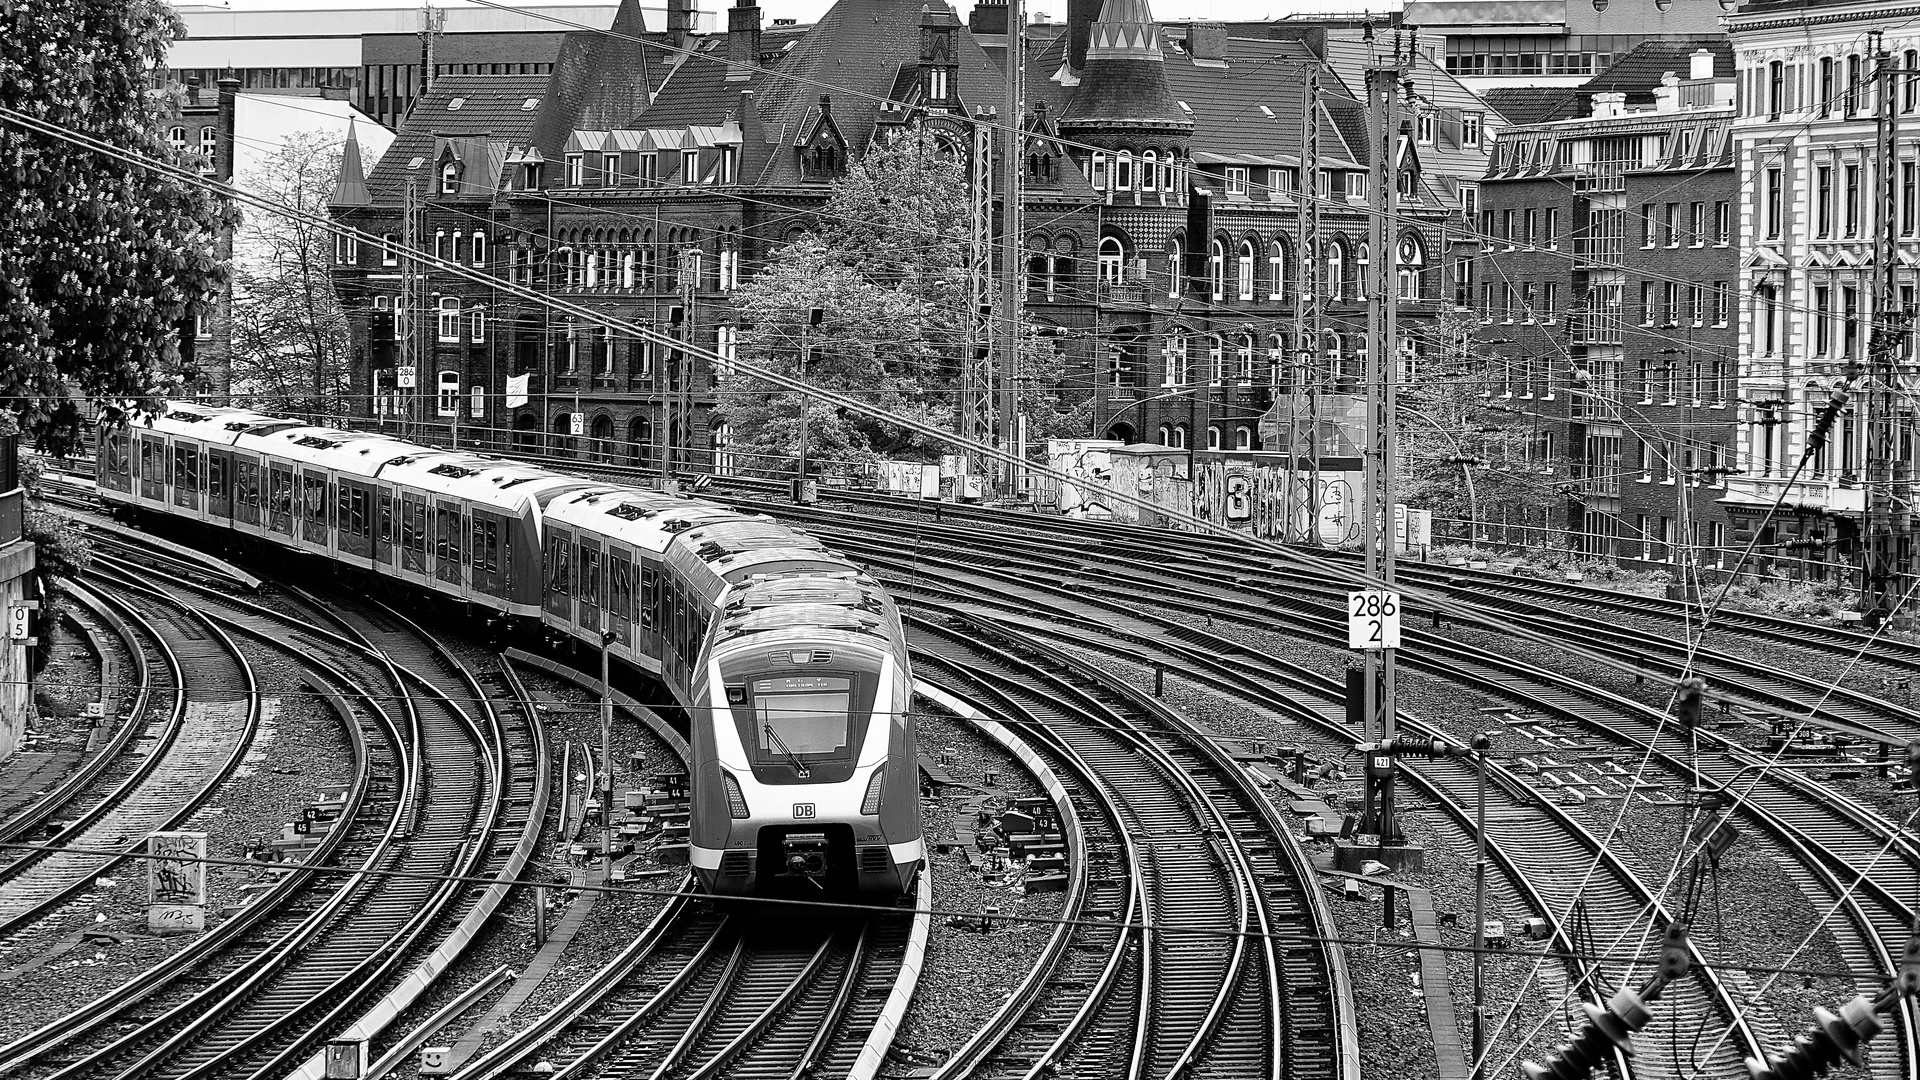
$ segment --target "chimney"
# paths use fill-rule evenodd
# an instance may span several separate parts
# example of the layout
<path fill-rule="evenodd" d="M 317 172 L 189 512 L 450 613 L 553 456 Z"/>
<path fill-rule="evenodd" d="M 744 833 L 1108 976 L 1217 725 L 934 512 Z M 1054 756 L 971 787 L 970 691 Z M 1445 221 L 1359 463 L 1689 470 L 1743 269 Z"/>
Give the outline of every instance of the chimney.
<path fill-rule="evenodd" d="M 1708 48 L 1701 48 L 1692 53 L 1690 59 L 1690 79 L 1701 80 L 1713 78 L 1715 70 L 1715 56 Z"/>
<path fill-rule="evenodd" d="M 695 13 L 695 0 L 667 0 L 666 32 L 665 39 L 667 45 L 674 49 L 686 48 L 693 24 Z"/>
<path fill-rule="evenodd" d="M 1226 61 L 1227 30 L 1223 24 L 1194 22 L 1189 25 L 1186 40 L 1187 51 L 1195 61 Z"/>
<path fill-rule="evenodd" d="M 1663 76 L 1659 85 L 1654 89 L 1655 111 L 1659 113 L 1669 113 L 1679 111 L 1680 105 L 1679 78 L 1675 72 L 1669 70 Z"/>
<path fill-rule="evenodd" d="M 968 25 L 970 33 L 977 35 L 1003 35 L 1007 33 L 1009 7 L 1005 0 L 982 0 L 975 4 L 970 13 Z"/>
<path fill-rule="evenodd" d="M 1068 64 L 1071 70 L 1077 72 L 1083 68 L 1091 37 L 1092 26 L 1099 16 L 1102 4 L 1101 0 L 1068 0 L 1067 22 L 1068 48 Z"/>
<path fill-rule="evenodd" d="M 750 79 L 757 68 L 760 55 L 761 9 L 750 0 L 737 0 L 737 4 L 728 11 L 728 65 L 725 79 L 730 82 Z"/>
<path fill-rule="evenodd" d="M 1592 95 L 1593 106 L 1592 118 L 1599 119 L 1618 116 L 1624 114 L 1625 92 L 1602 92 Z"/>
<path fill-rule="evenodd" d="M 218 80 L 218 121 L 215 163 L 215 178 L 223 182 L 230 182 L 234 174 L 234 152 L 236 99 L 241 82 L 230 72 Z"/>

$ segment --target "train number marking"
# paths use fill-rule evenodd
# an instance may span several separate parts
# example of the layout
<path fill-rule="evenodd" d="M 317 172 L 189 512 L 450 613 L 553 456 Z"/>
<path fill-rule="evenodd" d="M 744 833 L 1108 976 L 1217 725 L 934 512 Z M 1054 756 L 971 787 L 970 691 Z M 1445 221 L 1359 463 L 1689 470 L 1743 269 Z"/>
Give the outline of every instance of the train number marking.
<path fill-rule="evenodd" d="M 816 817 L 816 808 L 814 803 L 806 802 L 793 804 L 792 815 L 796 819 L 812 819 Z"/>
<path fill-rule="evenodd" d="M 1401 597 L 1397 591 L 1377 590 L 1356 590 L 1348 593 L 1348 628 L 1349 648 L 1367 650 L 1398 648 L 1400 644 Z"/>

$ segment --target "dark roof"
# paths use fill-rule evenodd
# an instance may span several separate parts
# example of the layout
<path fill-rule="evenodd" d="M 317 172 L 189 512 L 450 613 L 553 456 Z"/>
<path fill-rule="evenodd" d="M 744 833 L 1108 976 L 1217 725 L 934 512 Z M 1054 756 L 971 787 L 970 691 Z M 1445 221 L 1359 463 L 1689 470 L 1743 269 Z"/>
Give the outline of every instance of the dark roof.
<path fill-rule="evenodd" d="M 1577 88 L 1561 87 L 1528 86 L 1490 89 L 1482 93 L 1483 98 L 1511 124 L 1517 126 L 1529 125 L 1573 118 L 1581 114 L 1582 93 Z"/>
<path fill-rule="evenodd" d="M 1290 61 L 1316 61 L 1300 42 L 1263 39 L 1227 38 L 1224 66 L 1196 63 L 1182 48 L 1166 48 L 1166 77 L 1174 97 L 1191 109 L 1194 128 L 1191 146 L 1195 152 L 1296 155 L 1300 152 L 1306 81 L 1304 66 Z M 1346 98 L 1340 83 L 1322 68 L 1322 107 L 1331 124 L 1322 127 L 1322 155 L 1329 158 L 1350 156 L 1342 132 L 1347 125 L 1349 108 L 1357 119 L 1358 104 Z"/>
<path fill-rule="evenodd" d="M 634 126 L 631 121 L 649 102 L 649 69 L 661 62 L 671 63 L 675 55 L 660 48 L 664 35 L 646 34 L 638 0 L 622 0 L 608 31 L 580 30 L 567 32 L 553 67 L 531 138 L 548 160 L 559 160 L 573 130 L 604 130 Z"/>
<path fill-rule="evenodd" d="M 531 132 L 540 107 L 524 108 L 529 99 L 540 102 L 548 81 L 548 75 L 439 75 L 430 91 L 417 101 L 403 121 L 398 134 L 374 168 L 367 185 L 377 203 L 392 204 L 401 201 L 408 178 L 420 178 L 424 185 L 431 174 L 429 162 L 441 137 L 485 135 L 509 142 L 524 142 Z M 450 111 L 449 104 L 461 98 L 461 108 Z M 423 163 L 417 170 L 409 164 L 418 157 Z"/>
<path fill-rule="evenodd" d="M 692 54 L 667 77 L 652 105 L 627 126 L 658 127 L 720 123 L 728 113 L 740 109 L 739 92 L 750 88 L 766 143 L 760 169 L 753 166 L 757 148 L 744 148 L 743 178 L 774 185 L 799 182 L 798 155 L 791 150 L 808 114 L 817 107 L 823 90 L 832 96 L 832 116 L 849 147 L 858 153 L 870 143 L 879 117 L 879 102 L 893 92 L 901 68 L 918 66 L 923 0 L 838 0 L 813 26 L 762 31 L 762 56 L 777 52 L 772 72 L 762 69 L 746 80 L 726 81 L 726 35 L 713 35 L 698 42 Z M 958 94 L 967 105 L 977 108 L 999 102 L 1004 78 L 963 25 L 955 25 Z M 769 42 L 775 32 L 786 32 L 792 48 L 769 50 Z"/>
<path fill-rule="evenodd" d="M 1688 79 L 1692 54 L 1703 47 L 1714 53 L 1714 75 L 1719 78 L 1732 78 L 1735 74 L 1734 58 L 1730 40 L 1726 35 L 1705 35 L 1674 39 L 1651 39 L 1640 42 L 1603 71 L 1577 89 L 1583 99 L 1600 92 L 1625 92 L 1628 106 L 1651 104 L 1655 98 L 1653 92 L 1667 72 L 1673 72 L 1683 80 Z"/>
<path fill-rule="evenodd" d="M 335 189 L 330 198 L 329 205 L 337 207 L 367 206 L 372 200 L 366 182 L 354 122 L 350 119 L 348 132 L 343 147 L 342 156 Z"/>
<path fill-rule="evenodd" d="M 1123 122 L 1141 125 L 1187 127 L 1193 121 L 1180 107 L 1167 82 L 1164 62 L 1141 59 L 1090 59 L 1061 118 L 1062 123 L 1071 126 L 1077 121 Z"/>

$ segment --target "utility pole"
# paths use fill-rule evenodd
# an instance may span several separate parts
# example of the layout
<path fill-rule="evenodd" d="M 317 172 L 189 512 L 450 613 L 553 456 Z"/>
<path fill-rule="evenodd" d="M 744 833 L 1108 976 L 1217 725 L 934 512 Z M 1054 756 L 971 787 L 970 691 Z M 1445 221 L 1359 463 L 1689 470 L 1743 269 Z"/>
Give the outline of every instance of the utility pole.
<path fill-rule="evenodd" d="M 1367 293 L 1370 343 L 1365 362 L 1367 443 L 1364 460 L 1361 533 L 1365 547 L 1365 570 L 1368 581 L 1380 581 L 1389 592 L 1395 591 L 1395 557 L 1392 528 L 1395 485 L 1398 306 L 1395 269 L 1398 232 L 1397 196 L 1398 152 L 1402 142 L 1400 96 L 1404 71 L 1398 33 L 1391 64 L 1367 69 L 1367 108 L 1372 146 L 1371 175 L 1377 213 L 1370 222 L 1372 257 L 1364 287 Z M 1396 722 L 1395 649 L 1385 648 L 1365 651 L 1363 714 L 1383 745 L 1393 743 Z M 1394 812 L 1395 764 L 1390 755 L 1369 756 L 1362 832 L 1377 834 L 1383 847 L 1405 843 Z"/>
<path fill-rule="evenodd" d="M 969 309 L 962 362 L 962 384 L 959 433 L 969 444 L 990 442 L 994 433 L 993 362 L 994 351 L 990 284 L 993 277 L 992 208 L 994 131 L 992 125 L 993 113 L 983 110 L 974 117 L 968 191 L 969 217 L 968 256 Z M 969 476 L 979 475 L 984 459 L 968 449 Z"/>
<path fill-rule="evenodd" d="M 1912 467 L 1902 450 L 1910 441 L 1910 411 L 1902 403 L 1902 362 L 1913 312 L 1902 308 L 1896 286 L 1898 129 L 1894 62 L 1880 31 L 1869 31 L 1869 53 L 1876 61 L 1876 166 L 1878 173 L 1876 275 L 1871 328 L 1867 338 L 1869 392 L 1866 401 L 1868 506 L 1862 532 L 1863 560 L 1861 614 L 1870 626 L 1889 619 L 1911 620 L 1898 612 L 1912 577 L 1913 552 L 1911 498 Z M 1857 359 L 1850 375 L 1857 384 L 1859 372 Z"/>
<path fill-rule="evenodd" d="M 1319 353 L 1321 336 L 1321 260 L 1318 255 L 1320 206 L 1319 197 L 1320 82 L 1317 66 L 1307 70 L 1299 181 L 1296 185 L 1296 265 L 1295 338 L 1300 377 L 1307 382 L 1310 471 L 1306 491 L 1305 543 L 1319 543 L 1320 456 L 1319 421 L 1320 402 Z M 1297 444 L 1289 446 L 1289 472 L 1291 477 L 1296 461 Z M 1289 441 L 1296 437 L 1290 406 Z M 1290 385 L 1290 402 L 1296 389 Z"/>
<path fill-rule="evenodd" d="M 402 250 L 400 259 L 401 285 L 396 314 L 396 330 L 400 340 L 397 352 L 401 362 L 395 371 L 395 390 L 408 392 L 400 396 L 403 402 L 400 418 L 400 437 L 406 438 L 409 418 L 417 406 L 419 359 L 417 321 L 424 317 L 423 305 L 418 302 L 423 286 L 416 255 L 422 229 L 416 227 L 417 193 L 416 180 L 408 178 L 403 201 Z"/>
<path fill-rule="evenodd" d="M 1024 0 L 1009 0 L 1004 113 L 1002 117 L 1002 213 L 1000 357 L 996 366 L 994 392 L 998 400 L 997 441 L 1002 453 L 1016 453 L 1017 375 L 1023 300 L 1022 263 L 1021 176 L 1024 136 L 1023 112 Z M 1010 499 L 1020 496 L 1020 468 L 1010 465 L 1000 469 L 1000 496 Z"/>

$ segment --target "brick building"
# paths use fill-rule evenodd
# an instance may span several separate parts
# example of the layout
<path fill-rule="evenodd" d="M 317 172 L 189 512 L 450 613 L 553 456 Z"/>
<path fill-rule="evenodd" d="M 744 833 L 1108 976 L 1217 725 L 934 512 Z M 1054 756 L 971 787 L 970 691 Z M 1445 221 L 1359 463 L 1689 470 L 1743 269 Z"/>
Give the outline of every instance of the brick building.
<path fill-rule="evenodd" d="M 1732 466 L 1737 427 L 1735 283 L 1739 277 L 1730 80 L 1714 78 L 1712 52 L 1700 49 L 1685 74 L 1664 73 L 1649 109 L 1626 109 L 1623 90 L 1595 94 L 1591 116 L 1510 128 L 1502 134 L 1480 191 L 1485 253 L 1479 268 L 1477 304 L 1483 339 L 1499 366 L 1497 405 L 1532 416 L 1540 432 L 1536 464 L 1557 469 L 1570 480 L 1564 517 L 1544 507 L 1541 524 L 1568 528 L 1577 547 L 1594 554 L 1655 563 L 1685 562 L 1689 547 L 1703 547 L 1702 562 L 1718 562 L 1729 541 L 1720 470 Z"/>
<path fill-rule="evenodd" d="M 1882 30 L 1891 62 L 1908 74 L 1920 68 L 1920 31 L 1906 17 L 1912 5 L 1888 2 L 1746 0 L 1729 21 L 1740 85 L 1740 110 L 1733 124 L 1741 208 L 1739 293 L 1741 385 L 1745 426 L 1740 465 L 1726 495 L 1739 541 L 1758 530 L 1763 555 L 1795 540 L 1811 543 L 1802 554 L 1832 566 L 1853 564 L 1870 493 L 1866 474 L 1870 396 L 1862 392 L 1839 420 L 1832 443 L 1810 460 L 1795 484 L 1788 483 L 1806 448 L 1814 416 L 1852 364 L 1863 363 L 1874 328 L 1916 308 L 1920 261 L 1920 74 L 1895 75 L 1889 100 L 1876 84 L 1870 34 Z M 1905 404 L 1894 406 L 1895 469 L 1915 460 L 1914 411 Z M 1876 151 L 1876 121 L 1884 109 L 1900 129 L 1896 157 L 1885 162 Z M 1894 241 L 1894 307 L 1880 303 L 1884 237 Z M 1894 184 L 1891 218 L 1881 212 L 1878 196 L 1883 177 Z M 1920 346 L 1910 322 L 1902 350 L 1910 358 Z M 1897 506 L 1906 498 L 1906 482 L 1897 471 L 1892 492 Z M 1783 506 L 1763 528 L 1767 509 L 1784 496 Z"/>

